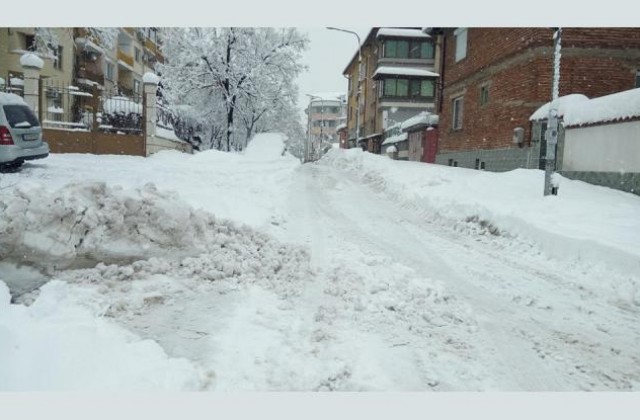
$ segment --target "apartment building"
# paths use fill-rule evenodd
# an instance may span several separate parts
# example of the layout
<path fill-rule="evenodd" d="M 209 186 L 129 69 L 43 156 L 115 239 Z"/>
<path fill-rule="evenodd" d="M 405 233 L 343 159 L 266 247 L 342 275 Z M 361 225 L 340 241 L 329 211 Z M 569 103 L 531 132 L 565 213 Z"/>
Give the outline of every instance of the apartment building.
<path fill-rule="evenodd" d="M 442 82 L 441 100 L 438 110 L 440 116 L 437 163 L 470 168 L 504 171 L 522 167 L 543 168 L 546 149 L 543 121 L 529 121 L 534 111 L 551 99 L 553 67 L 553 28 L 429 28 L 426 33 L 442 36 L 443 56 L 439 70 Z M 564 28 L 562 32 L 559 95 L 580 94 L 593 98 L 634 88 L 640 84 L 640 28 Z"/>
<path fill-rule="evenodd" d="M 417 28 L 373 28 L 363 42 L 360 51 L 362 64 L 358 66 L 359 56 L 357 51 L 343 73 L 349 79 L 347 117 L 347 135 L 351 147 L 359 146 L 373 153 L 381 153 L 385 134 L 389 128 L 406 120 L 422 112 L 435 110 L 438 75 L 435 68 L 439 68 L 440 47 L 437 34 L 430 35 Z"/>
<path fill-rule="evenodd" d="M 320 151 L 333 143 L 340 142 L 338 129 L 346 120 L 346 95 L 342 93 L 318 93 L 311 95 L 307 95 L 310 97 L 309 104 L 305 110 L 308 122 L 307 133 L 309 136 L 311 155 L 319 156 Z"/>

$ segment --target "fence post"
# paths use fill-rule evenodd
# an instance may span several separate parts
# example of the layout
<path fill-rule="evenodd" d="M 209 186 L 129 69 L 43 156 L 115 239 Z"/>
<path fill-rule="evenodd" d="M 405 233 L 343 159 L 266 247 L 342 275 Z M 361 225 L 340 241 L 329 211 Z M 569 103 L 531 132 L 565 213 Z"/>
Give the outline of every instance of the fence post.
<path fill-rule="evenodd" d="M 20 59 L 20 63 L 23 69 L 24 79 L 24 100 L 37 115 L 40 115 L 39 96 L 39 86 L 40 72 L 44 64 L 43 60 L 34 53 L 24 53 Z"/>
<path fill-rule="evenodd" d="M 151 72 L 143 74 L 143 85 L 144 83 L 143 92 L 144 96 L 143 101 L 144 106 L 143 115 L 145 154 L 147 156 L 147 144 L 149 139 L 155 137 L 156 131 L 156 115 L 157 97 L 156 99 L 157 88 L 159 81 L 159 77 Z"/>

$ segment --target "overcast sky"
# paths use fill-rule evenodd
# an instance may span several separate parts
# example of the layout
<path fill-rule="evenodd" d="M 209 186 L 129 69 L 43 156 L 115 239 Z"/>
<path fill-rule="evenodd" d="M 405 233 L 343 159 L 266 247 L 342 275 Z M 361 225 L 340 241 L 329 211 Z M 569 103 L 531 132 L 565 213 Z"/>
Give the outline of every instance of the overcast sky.
<path fill-rule="evenodd" d="M 358 45 L 355 35 L 327 29 L 323 27 L 304 27 L 299 30 L 309 33 L 310 43 L 309 48 L 304 55 L 303 62 L 310 68 L 298 77 L 298 83 L 300 91 L 298 104 L 302 109 L 307 106 L 309 99 L 305 94 L 310 94 L 324 92 L 347 92 L 347 79 L 341 74 L 357 50 Z M 370 29 L 369 27 L 346 27 L 342 28 L 357 32 L 363 42 Z"/>

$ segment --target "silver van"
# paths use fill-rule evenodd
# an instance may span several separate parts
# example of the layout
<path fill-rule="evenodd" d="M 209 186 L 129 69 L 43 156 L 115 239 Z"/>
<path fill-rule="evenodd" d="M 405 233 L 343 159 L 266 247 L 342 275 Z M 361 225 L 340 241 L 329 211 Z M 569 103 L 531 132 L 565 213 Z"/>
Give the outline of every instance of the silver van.
<path fill-rule="evenodd" d="M 49 153 L 49 145 L 42 140 L 42 130 L 37 117 L 21 97 L 14 94 L 0 92 L 0 170 L 14 170 L 18 168 L 27 160 L 39 159 L 47 157 Z"/>

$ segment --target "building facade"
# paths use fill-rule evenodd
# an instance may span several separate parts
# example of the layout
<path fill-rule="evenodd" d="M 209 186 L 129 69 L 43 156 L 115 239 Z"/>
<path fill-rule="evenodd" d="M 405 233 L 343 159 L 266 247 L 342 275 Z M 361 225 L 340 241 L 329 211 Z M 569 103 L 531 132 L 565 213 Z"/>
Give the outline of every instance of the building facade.
<path fill-rule="evenodd" d="M 318 93 L 310 96 L 310 102 L 305 111 L 308 120 L 307 135 L 309 136 L 310 148 L 312 154 L 317 156 L 321 151 L 332 144 L 340 141 L 338 129 L 346 120 L 346 95 L 342 93 Z"/>
<path fill-rule="evenodd" d="M 437 35 L 429 35 L 417 28 L 373 28 L 362 43 L 361 50 L 361 66 L 357 51 L 343 73 L 349 80 L 347 126 L 348 139 L 351 147 L 358 146 L 373 153 L 384 153 L 382 144 L 385 139 L 385 132 L 395 125 L 424 111 L 435 111 L 438 74 L 435 69 L 439 67 L 440 47 Z"/>
<path fill-rule="evenodd" d="M 443 55 L 440 70 L 442 83 L 441 100 L 438 107 L 440 118 L 437 163 L 463 167 L 502 171 L 521 167 L 540 168 L 546 148 L 543 131 L 535 129 L 529 119 L 532 113 L 551 98 L 553 67 L 553 28 L 431 28 L 427 33 L 442 35 Z M 582 94 L 592 98 L 634 88 L 639 83 L 640 59 L 640 28 L 565 28 L 562 32 L 560 74 L 560 96 L 571 94 Z M 514 132 L 523 132 L 524 142 L 514 144 Z"/>

